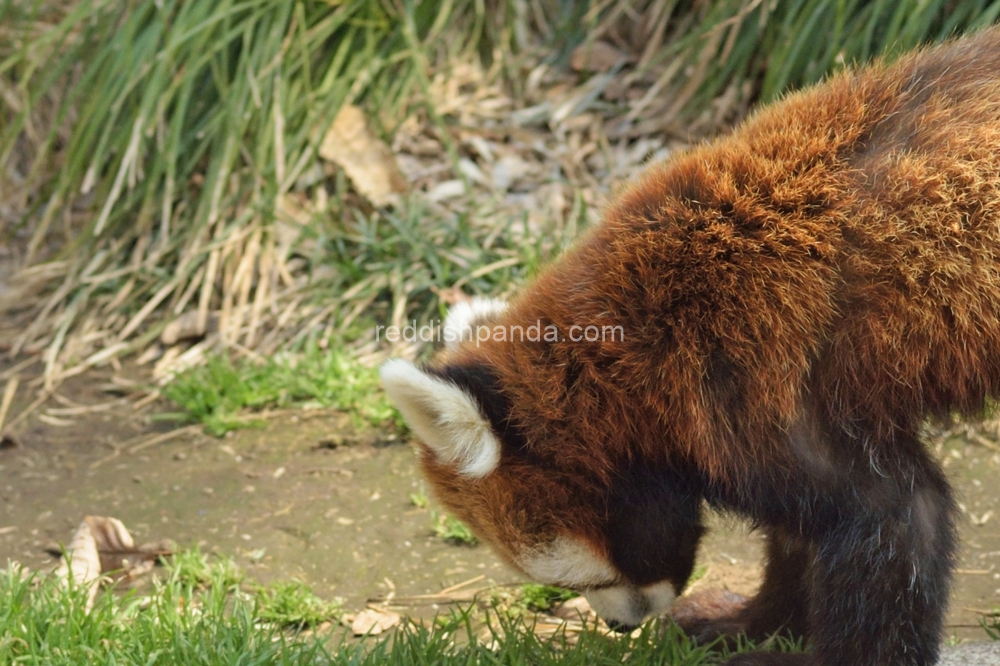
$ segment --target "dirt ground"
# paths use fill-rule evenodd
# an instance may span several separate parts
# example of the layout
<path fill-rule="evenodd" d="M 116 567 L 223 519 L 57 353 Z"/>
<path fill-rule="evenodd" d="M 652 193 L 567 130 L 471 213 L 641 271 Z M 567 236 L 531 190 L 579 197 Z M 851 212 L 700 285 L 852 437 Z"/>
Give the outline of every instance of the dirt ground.
<path fill-rule="evenodd" d="M 139 543 L 165 539 L 236 559 L 251 579 L 263 582 L 294 577 L 309 583 L 320 597 L 342 597 L 346 610 L 360 610 L 368 601 L 392 595 L 396 609 L 424 616 L 489 586 L 521 582 L 485 548 L 450 544 L 434 535 L 432 525 L 433 500 L 429 509 L 415 506 L 410 496 L 425 494 L 413 451 L 406 443 L 376 432 L 357 437 L 345 415 L 320 411 L 287 412 L 271 415 L 265 428 L 238 431 L 225 438 L 212 438 L 193 426 L 169 437 L 170 427 L 149 417 L 169 407 L 157 402 L 137 411 L 120 398 L 122 374 L 99 370 L 67 382 L 36 416 L 26 421 L 17 438 L 19 446 L 0 449 L 0 562 L 12 559 L 37 569 L 53 568 L 55 560 L 47 551 L 68 539 L 86 514 L 121 518 Z M 961 559 L 948 624 L 954 638 L 984 638 L 977 613 L 1000 605 L 1000 451 L 991 440 L 977 433 L 938 440 L 937 446 L 964 506 Z M 713 529 L 699 556 L 706 573 L 693 588 L 724 587 L 747 594 L 758 584 L 760 547 L 756 537 L 731 520 L 713 519 Z M 15 415 L 28 404 L 27 390 L 10 409 Z M 458 591 L 438 594 L 457 585 Z"/>

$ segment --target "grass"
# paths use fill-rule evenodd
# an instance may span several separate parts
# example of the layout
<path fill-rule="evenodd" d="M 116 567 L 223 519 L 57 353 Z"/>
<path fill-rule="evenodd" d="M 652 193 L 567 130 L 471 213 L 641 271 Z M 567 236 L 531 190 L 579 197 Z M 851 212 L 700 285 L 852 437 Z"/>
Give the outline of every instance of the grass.
<path fill-rule="evenodd" d="M 981 620 L 981 625 L 991 639 L 1000 641 L 1000 608 L 994 608 L 991 614 L 985 615 Z"/>
<path fill-rule="evenodd" d="M 911 0 L 869 2 L 864 0 L 782 0 L 763 2 L 738 0 L 675 2 L 645 1 L 637 12 L 646 19 L 647 46 L 642 56 L 642 63 L 675 62 L 676 66 L 663 68 L 657 87 L 674 93 L 656 115 L 664 114 L 659 120 L 695 121 L 706 112 L 719 114 L 718 106 L 732 105 L 734 100 L 769 102 L 787 91 L 819 81 L 833 71 L 883 55 L 892 56 L 912 48 L 989 25 L 1000 16 L 1000 2 L 993 0 Z M 606 18 L 590 36 L 600 36 L 602 23 L 609 32 L 611 25 Z M 640 118 L 639 107 L 631 108 L 629 117 Z M 648 99 L 641 109 L 651 109 Z"/>
<path fill-rule="evenodd" d="M 427 64 L 477 49 L 493 26 L 481 2 L 285 2 L 242 0 L 195 4 L 174 0 L 138 5 L 120 0 L 79 0 L 57 4 L 29 1 L 0 3 L 4 39 L 0 51 L 0 83 L 7 103 L 0 108 L 0 177 L 15 179 L 23 217 L 6 233 L 29 233 L 24 266 L 45 261 L 43 273 L 25 274 L 21 287 L 3 306 L 24 316 L 25 327 L 12 349 L 46 348 L 48 376 L 57 377 L 63 366 L 87 362 L 89 357 L 59 359 L 69 334 L 105 318 L 103 348 L 120 355 L 149 343 L 144 327 L 153 311 L 178 314 L 191 307 L 203 319 L 217 309 L 229 317 L 223 329 L 250 327 L 233 335 L 252 348 L 260 341 L 262 311 L 275 300 L 274 285 L 288 288 L 290 254 L 280 224 L 296 230 L 295 220 L 279 219 L 289 194 L 308 170 L 318 168 L 316 153 L 326 127 L 343 104 L 366 100 L 380 129 L 390 132 L 408 113 L 428 82 Z M 70 224 L 56 234 L 54 224 L 66 215 Z M 459 38 L 439 39 L 446 26 Z"/>
<path fill-rule="evenodd" d="M 0 662 L 10 664 L 204 664 L 290 664 L 313 663 L 327 653 L 320 642 L 298 640 L 282 631 L 278 624 L 262 622 L 255 599 L 239 591 L 231 577 L 231 564 L 211 565 L 198 553 L 189 553 L 174 562 L 164 579 L 153 583 L 150 594 L 103 594 L 91 612 L 86 612 L 86 592 L 81 589 L 65 589 L 55 579 L 38 574 L 26 575 L 15 566 L 8 568 L 0 578 Z"/>
<path fill-rule="evenodd" d="M 464 545 L 471 546 L 479 543 L 478 539 L 472 532 L 468 526 L 458 519 L 448 514 L 442 513 L 432 510 L 431 512 L 432 528 L 435 535 L 440 538 L 458 545 Z"/>
<path fill-rule="evenodd" d="M 201 552 L 198 547 L 178 551 L 170 558 L 168 568 L 170 581 L 186 589 L 193 590 L 204 590 L 210 588 L 229 590 L 235 588 L 245 579 L 233 560 L 225 558 L 211 559 Z"/>
<path fill-rule="evenodd" d="M 234 566 L 226 560 L 213 561 L 194 550 L 175 557 L 165 575 L 144 592 L 109 592 L 100 596 L 90 614 L 85 611 L 86 592 L 64 587 L 51 577 L 25 573 L 15 565 L 0 574 L 0 663 L 64 665 L 91 664 L 195 664 L 206 666 L 268 664 L 309 664 L 339 666 L 491 665 L 659 664 L 677 666 L 705 666 L 719 662 L 720 655 L 693 645 L 674 627 L 651 621 L 633 636 L 605 636 L 590 628 L 578 633 L 559 632 L 553 637 L 539 636 L 525 619 L 474 607 L 438 617 L 432 624 L 407 621 L 388 637 L 351 640 L 340 630 L 300 631 L 338 617 L 339 608 L 316 599 L 300 582 L 246 590 L 234 579 Z"/>
<path fill-rule="evenodd" d="M 532 241 L 558 249 L 566 239 L 547 242 L 545 228 L 513 235 L 477 210 L 453 214 L 422 210 L 419 196 L 394 211 L 375 210 L 352 194 L 342 173 L 324 166 L 316 156 L 323 134 L 343 103 L 365 107 L 377 133 L 390 138 L 407 118 L 425 117 L 451 165 L 450 177 L 468 180 L 457 166 L 462 115 L 435 108 L 433 88 L 456 61 L 479 60 L 517 101 L 528 85 L 525 68 L 544 60 L 561 67 L 575 45 L 602 38 L 634 51 L 625 79 L 647 91 L 618 110 L 637 132 L 716 127 L 756 100 L 769 100 L 841 67 L 992 23 L 1000 12 L 1000 0 L 902 0 L 891 2 L 808 0 L 641 0 L 632 3 L 498 0 L 282 2 L 268 0 L 132 3 L 125 0 L 13 0 L 0 3 L 0 183 L 5 189 L 4 243 L 21 238 L 23 269 L 0 305 L 12 328 L 11 352 L 42 352 L 48 390 L 69 374 L 148 347 L 169 319 L 194 312 L 203 325 L 213 313 L 220 315 L 218 347 L 242 345 L 266 355 L 320 333 L 329 338 L 365 315 L 406 321 L 439 313 L 441 289 L 503 292 L 552 252 L 531 247 Z M 321 191 L 331 199 L 327 208 L 309 207 Z"/>
<path fill-rule="evenodd" d="M 309 628 L 339 617 L 341 613 L 340 603 L 336 601 L 325 601 L 315 596 L 307 585 L 297 580 L 290 580 L 276 583 L 267 587 L 260 588 L 256 597 L 255 615 L 264 622 L 287 628 Z"/>
<path fill-rule="evenodd" d="M 411 505 L 419 509 L 426 509 L 429 505 L 429 500 L 423 488 L 421 488 L 416 492 L 409 494 Z"/>
<path fill-rule="evenodd" d="M 260 409 L 309 405 L 336 409 L 354 414 L 358 426 L 384 424 L 399 418 L 383 393 L 379 391 L 377 370 L 361 365 L 340 349 L 325 351 L 314 345 L 308 345 L 302 354 L 269 359 L 232 361 L 226 356 L 211 356 L 205 365 L 189 369 L 177 375 L 163 390 L 164 395 L 182 409 L 180 413 L 161 414 L 158 418 L 177 418 L 204 423 L 207 433 L 220 436 L 231 430 L 261 423 L 248 413 Z"/>
<path fill-rule="evenodd" d="M 86 612 L 86 590 L 65 586 L 52 577 L 36 572 L 29 575 L 15 564 L 0 572 L 0 663 L 64 666 L 83 664 L 196 664 L 200 666 L 314 664 L 318 666 L 485 666 L 498 664 L 533 666 L 616 664 L 678 666 L 710 666 L 722 662 L 728 653 L 724 648 L 696 647 L 673 625 L 653 620 L 632 635 L 608 636 L 589 626 L 580 631 L 559 630 L 546 636 L 528 613 L 503 611 L 499 607 L 475 605 L 440 616 L 428 624 L 407 620 L 390 635 L 355 641 L 336 625 L 341 609 L 334 603 L 319 600 L 302 584 L 295 581 L 268 586 L 248 585 L 230 560 L 210 558 L 195 549 L 175 554 L 162 575 L 140 591 L 119 592 L 111 590 L 99 596 L 91 612 Z M 567 598 L 566 590 L 526 585 L 521 597 L 539 607 Z M 798 650 L 786 642 L 774 641 L 768 649 Z"/>
<path fill-rule="evenodd" d="M 435 509 L 430 510 L 431 528 L 435 536 L 458 546 L 475 546 L 480 542 L 468 526 L 458 519 L 448 514 L 439 512 Z M 419 509 L 428 509 L 430 502 L 423 488 L 409 495 L 411 505 Z"/>
<path fill-rule="evenodd" d="M 558 604 L 580 595 L 571 590 L 547 585 L 530 583 L 521 585 L 522 602 L 529 610 L 538 611 L 548 611 Z"/>

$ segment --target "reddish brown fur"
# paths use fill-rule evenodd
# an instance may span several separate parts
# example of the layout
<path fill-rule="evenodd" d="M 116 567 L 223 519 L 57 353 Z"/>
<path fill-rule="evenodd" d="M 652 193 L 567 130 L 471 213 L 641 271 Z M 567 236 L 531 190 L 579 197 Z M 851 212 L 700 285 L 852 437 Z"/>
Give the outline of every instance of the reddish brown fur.
<path fill-rule="evenodd" d="M 573 325 L 624 326 L 624 340 L 592 343 L 488 343 L 451 350 L 434 365 L 485 365 L 495 374 L 530 453 L 527 458 L 505 446 L 498 471 L 472 482 L 426 455 L 424 468 L 444 501 L 496 544 L 522 543 L 533 535 L 562 532 L 583 536 L 601 553 L 609 548 L 601 527 L 623 467 L 681 470 L 695 480 L 710 504 L 800 535 L 802 563 L 827 544 L 827 527 L 856 520 L 847 505 L 869 512 L 849 533 L 862 544 L 865 525 L 900 525 L 898 538 L 929 571 L 926 599 L 946 596 L 951 556 L 950 495 L 939 471 L 917 442 L 917 430 L 927 415 L 976 414 L 1000 389 L 1000 34 L 990 30 L 965 40 L 837 77 L 758 112 L 732 135 L 655 166 L 618 196 L 601 223 L 518 297 L 496 325 L 555 324 L 564 335 Z M 883 618 L 864 647 L 873 655 L 852 663 L 929 663 L 936 646 L 900 659 L 898 645 L 878 642 L 893 618 Z M 842 575 L 847 586 L 861 583 L 815 561 L 806 567 L 817 598 Z M 837 649 L 835 636 L 815 637 L 819 664 Z M 835 623 L 854 611 L 846 606 L 825 617 L 813 602 L 812 618 Z M 932 631 L 940 631 L 941 599 L 926 609 Z M 844 552 L 844 562 L 878 553 Z"/>

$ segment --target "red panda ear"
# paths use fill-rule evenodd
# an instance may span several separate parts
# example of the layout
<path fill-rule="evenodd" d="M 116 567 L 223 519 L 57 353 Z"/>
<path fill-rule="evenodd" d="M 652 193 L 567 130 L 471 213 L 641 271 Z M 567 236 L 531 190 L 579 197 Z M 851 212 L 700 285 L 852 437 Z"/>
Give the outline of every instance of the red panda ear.
<path fill-rule="evenodd" d="M 476 338 L 476 326 L 484 324 L 505 311 L 509 305 L 503 300 L 475 297 L 470 300 L 457 303 L 449 309 L 443 325 L 446 347 L 454 348 L 464 340 L 471 340 Z"/>
<path fill-rule="evenodd" d="M 471 478 L 481 478 L 493 471 L 499 463 L 500 447 L 489 422 L 482 414 L 473 397 L 456 385 L 421 370 L 411 363 L 401 359 L 392 359 L 383 364 L 380 374 L 387 393 L 396 404 L 411 429 L 443 462 L 457 465 L 460 473 Z"/>

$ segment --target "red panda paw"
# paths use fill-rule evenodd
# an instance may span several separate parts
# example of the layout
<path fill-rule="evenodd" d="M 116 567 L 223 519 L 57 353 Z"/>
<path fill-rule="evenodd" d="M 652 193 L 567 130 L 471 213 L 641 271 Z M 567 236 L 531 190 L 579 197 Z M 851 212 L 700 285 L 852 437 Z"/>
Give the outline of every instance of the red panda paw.
<path fill-rule="evenodd" d="M 727 590 L 713 589 L 697 592 L 682 597 L 675 602 L 670 611 L 669 616 L 685 633 L 699 644 L 707 644 L 721 637 L 734 638 L 746 630 L 746 622 L 741 618 L 748 598 Z"/>

